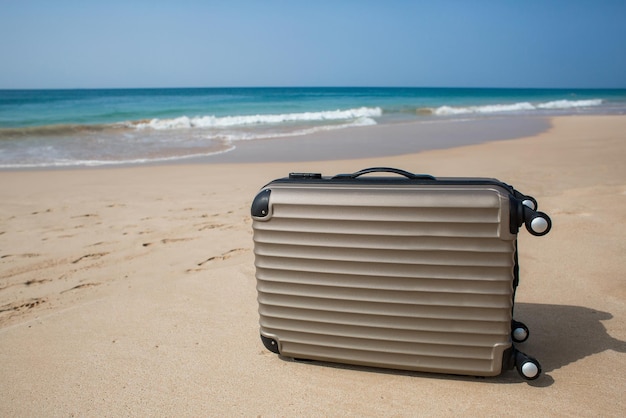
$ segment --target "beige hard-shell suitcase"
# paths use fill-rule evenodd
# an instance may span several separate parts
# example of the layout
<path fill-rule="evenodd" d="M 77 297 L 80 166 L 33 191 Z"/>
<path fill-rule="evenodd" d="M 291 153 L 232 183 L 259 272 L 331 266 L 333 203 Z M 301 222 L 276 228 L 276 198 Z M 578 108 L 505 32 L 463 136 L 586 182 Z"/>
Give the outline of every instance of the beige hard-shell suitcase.
<path fill-rule="evenodd" d="M 536 211 L 536 200 L 495 179 L 473 178 L 436 178 L 396 169 L 380 167 L 328 178 L 314 173 L 292 173 L 289 177 L 272 181 L 259 192 L 251 205 L 261 338 L 267 349 L 286 357 L 407 370 L 492 377 L 515 366 L 525 379 L 536 379 L 541 371 L 539 362 L 515 349 L 513 342 L 523 342 L 528 336 L 528 327 L 513 319 L 514 296 L 519 278 L 516 246 L 519 227 L 524 224 L 532 235 L 544 235 L 551 229 L 549 216 Z"/>

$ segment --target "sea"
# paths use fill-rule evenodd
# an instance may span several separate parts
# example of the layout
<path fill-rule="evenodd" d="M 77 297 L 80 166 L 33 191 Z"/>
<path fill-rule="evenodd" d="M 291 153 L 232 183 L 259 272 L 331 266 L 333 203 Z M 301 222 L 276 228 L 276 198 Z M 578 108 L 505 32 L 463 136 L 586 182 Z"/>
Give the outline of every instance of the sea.
<path fill-rule="evenodd" d="M 503 89 L 469 88 L 384 88 L 338 87 L 278 88 L 181 88 L 40 90 L 0 90 L 0 169 L 71 167 L 118 165 L 131 165 L 190 160 L 234 151 L 243 141 L 261 141 L 272 138 L 296 139 L 323 131 L 343 130 L 348 136 L 351 129 L 371 125 L 412 123 L 435 124 L 461 124 L 482 119 L 505 118 L 543 118 L 561 115 L 626 114 L 626 89 Z"/>

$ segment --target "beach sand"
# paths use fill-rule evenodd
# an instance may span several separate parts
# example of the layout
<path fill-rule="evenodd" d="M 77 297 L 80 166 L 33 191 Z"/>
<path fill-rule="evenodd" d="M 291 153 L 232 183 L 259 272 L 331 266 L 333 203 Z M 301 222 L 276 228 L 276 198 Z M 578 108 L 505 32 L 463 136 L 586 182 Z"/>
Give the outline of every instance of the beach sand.
<path fill-rule="evenodd" d="M 536 136 L 397 156 L 295 163 L 197 164 L 101 169 L 0 172 L 0 416 L 460 416 L 625 416 L 626 380 L 626 116 L 571 116 L 552 119 L 552 128 Z M 328 175 L 354 171 L 371 166 L 389 166 L 440 176 L 493 176 L 538 199 L 540 209 L 551 216 L 554 228 L 546 237 L 533 237 L 522 228 L 519 239 L 521 282 L 517 295 L 516 318 L 529 325 L 531 336 L 519 349 L 540 360 L 544 374 L 536 381 L 526 382 L 512 369 L 495 378 L 462 377 L 294 362 L 271 353 L 262 346 L 259 336 L 249 205 L 261 186 L 292 171 L 316 171 Z M 397 126 L 386 126 L 384 132 L 392 138 Z"/>

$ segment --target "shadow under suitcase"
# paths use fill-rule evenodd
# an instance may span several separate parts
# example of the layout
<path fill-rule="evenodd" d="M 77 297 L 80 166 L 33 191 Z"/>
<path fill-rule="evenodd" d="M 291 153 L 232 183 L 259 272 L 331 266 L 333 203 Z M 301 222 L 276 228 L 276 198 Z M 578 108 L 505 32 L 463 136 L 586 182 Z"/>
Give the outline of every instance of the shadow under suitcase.
<path fill-rule="evenodd" d="M 531 331 L 526 343 L 519 343 L 524 350 L 526 344 L 531 352 L 542 359 L 543 374 L 540 378 L 526 383 L 539 387 L 546 387 L 554 384 L 554 379 L 550 376 L 550 372 L 568 367 L 580 360 L 609 350 L 626 354 L 626 342 L 612 337 L 604 326 L 604 322 L 613 320 L 613 314 L 585 307 L 575 306 L 526 303 L 516 303 L 516 316 L 524 321 Z M 458 375 L 447 375 L 391 369 L 387 369 L 305 360 L 294 360 L 311 366 L 328 367 L 363 372 L 399 375 L 435 379 L 451 379 L 475 382 L 498 383 L 523 383 L 512 369 L 498 376 L 486 378 Z M 292 362 L 293 358 L 278 356 L 281 360 Z"/>

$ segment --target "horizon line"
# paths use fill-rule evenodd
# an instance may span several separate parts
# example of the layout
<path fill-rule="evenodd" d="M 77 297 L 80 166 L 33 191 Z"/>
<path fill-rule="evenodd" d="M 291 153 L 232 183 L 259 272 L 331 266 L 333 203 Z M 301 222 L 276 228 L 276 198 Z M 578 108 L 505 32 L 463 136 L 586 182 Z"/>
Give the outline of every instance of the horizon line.
<path fill-rule="evenodd" d="M 163 90 L 186 89 L 369 89 L 456 89 L 464 89 L 521 90 L 626 90 L 626 87 L 521 87 L 499 86 L 475 86 L 471 87 L 467 86 L 413 86 L 409 85 L 405 86 L 393 85 L 388 86 L 380 85 L 365 86 L 363 85 L 347 85 L 343 86 L 337 85 L 320 86 L 306 85 L 296 85 L 282 86 L 278 85 L 258 86 L 248 85 L 250 86 L 188 86 L 146 87 L 12 87 L 10 88 L 0 87 L 0 91 L 46 91 L 91 90 L 154 90 L 159 89 Z"/>

